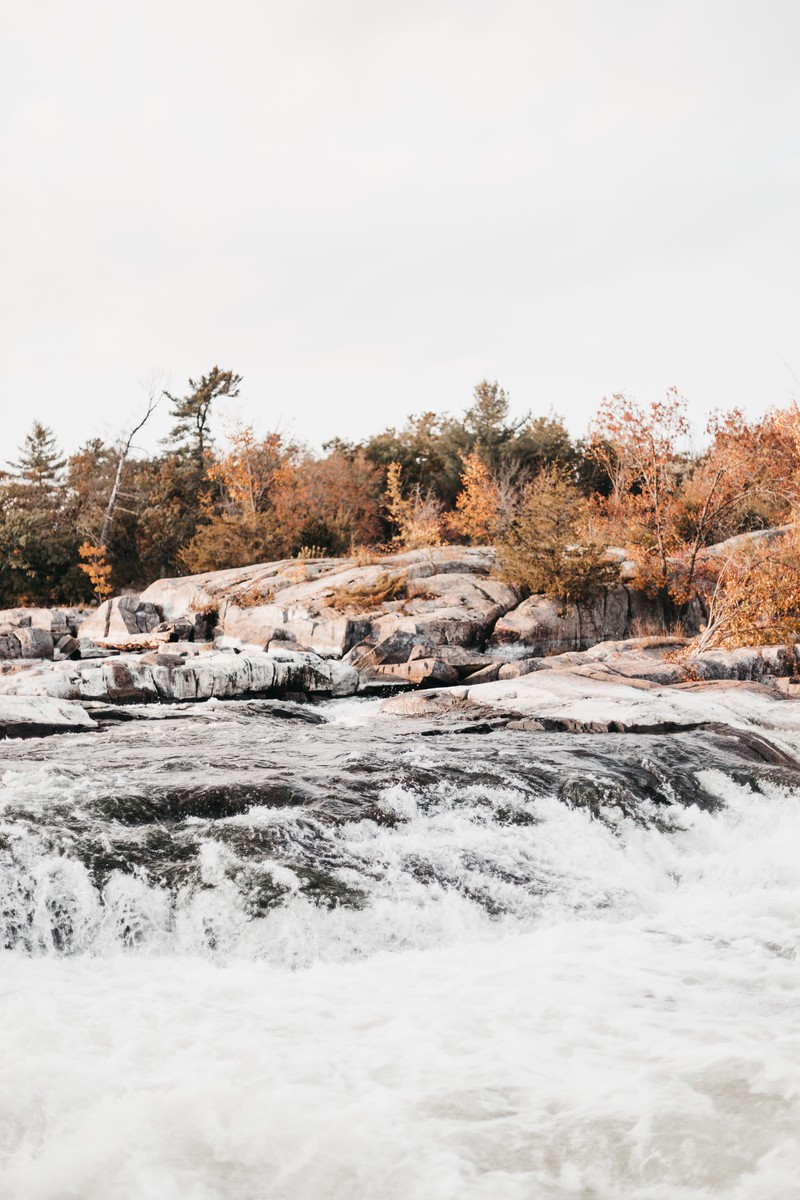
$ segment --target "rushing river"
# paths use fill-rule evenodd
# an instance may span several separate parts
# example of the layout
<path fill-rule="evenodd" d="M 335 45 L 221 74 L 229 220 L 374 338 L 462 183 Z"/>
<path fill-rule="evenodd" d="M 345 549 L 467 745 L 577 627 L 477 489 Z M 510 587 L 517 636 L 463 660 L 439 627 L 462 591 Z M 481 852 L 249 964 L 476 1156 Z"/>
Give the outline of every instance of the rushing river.
<path fill-rule="evenodd" d="M 794 1200 L 800 1193 L 800 1023 L 799 1018 L 800 780 L 720 735 L 553 735 L 497 730 L 467 733 L 375 716 L 374 705 L 342 701 L 326 706 L 327 724 L 311 724 L 291 705 L 209 706 L 207 719 L 126 722 L 96 733 L 0 744 L 0 1063 L 0 1198 L 7 1200 L 541 1200 L 570 1197 L 604 1200 Z"/>

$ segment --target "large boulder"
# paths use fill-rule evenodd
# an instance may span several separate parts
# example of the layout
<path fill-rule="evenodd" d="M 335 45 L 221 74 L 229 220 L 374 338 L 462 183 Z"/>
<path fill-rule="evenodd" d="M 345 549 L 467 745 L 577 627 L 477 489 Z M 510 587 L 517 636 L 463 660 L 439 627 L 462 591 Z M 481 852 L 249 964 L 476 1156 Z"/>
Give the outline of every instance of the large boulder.
<path fill-rule="evenodd" d="M 511 658 L 544 655 L 583 650 L 605 641 L 626 639 L 633 632 L 664 631 L 668 622 L 662 601 L 633 588 L 619 585 L 600 594 L 594 602 L 585 604 L 566 604 L 542 595 L 532 596 L 497 620 L 488 644 L 489 652 L 498 657 Z M 702 616 L 697 605 L 690 608 L 686 621 L 688 632 L 697 629 Z"/>
<path fill-rule="evenodd" d="M 45 629 L 31 626 L 22 626 L 14 628 L 7 626 L 4 631 L 0 631 L 0 659 L 52 659 L 54 655 L 54 644 L 52 634 Z"/>
<path fill-rule="evenodd" d="M 467 676 L 492 663 L 492 659 L 479 651 L 458 646 L 438 643 L 435 639 L 400 629 L 374 644 L 364 642 L 354 647 L 347 655 L 345 661 L 357 669 L 361 676 L 362 685 L 373 681 L 377 687 L 392 679 L 402 682 L 422 683 L 427 682 L 448 683 Z"/>
<path fill-rule="evenodd" d="M 83 622 L 80 629 L 81 638 L 89 639 L 104 645 L 123 647 L 149 644 L 154 640 L 151 635 L 162 622 L 162 614 L 156 606 L 135 596 L 123 596 L 104 601 L 94 613 Z"/>
<path fill-rule="evenodd" d="M 417 658 L 403 663 L 381 664 L 359 672 L 359 691 L 371 691 L 389 688 L 412 686 L 450 686 L 459 680 L 458 670 L 439 657 Z"/>
<path fill-rule="evenodd" d="M 537 595 L 531 597 L 500 618 L 495 625 L 489 644 L 491 650 L 506 654 L 510 657 L 521 654 L 542 655 L 550 652 L 581 649 L 580 619 L 577 607 L 573 605 L 562 605 L 557 601 L 547 597 Z"/>
<path fill-rule="evenodd" d="M 436 646 L 471 646 L 483 643 L 497 617 L 518 603 L 519 592 L 489 575 L 497 568 L 492 550 L 478 547 L 437 547 L 377 557 L 367 562 L 341 559 L 275 562 L 173 580 L 159 580 L 142 593 L 141 601 L 155 604 L 168 621 L 200 612 L 215 614 L 218 632 L 245 644 L 264 648 L 284 642 L 292 649 L 309 650 L 325 657 L 343 657 L 360 642 L 378 643 L 398 631 L 426 638 Z"/>

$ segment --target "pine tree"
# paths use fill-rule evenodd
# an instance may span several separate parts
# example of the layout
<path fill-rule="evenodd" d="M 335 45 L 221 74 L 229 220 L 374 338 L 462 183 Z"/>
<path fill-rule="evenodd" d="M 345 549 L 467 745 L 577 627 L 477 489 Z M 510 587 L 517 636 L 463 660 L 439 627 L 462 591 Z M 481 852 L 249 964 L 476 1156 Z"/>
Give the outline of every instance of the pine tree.
<path fill-rule="evenodd" d="M 38 421 L 34 421 L 31 432 L 26 436 L 17 462 L 9 464 L 14 475 L 20 480 L 40 488 L 50 487 L 57 483 L 66 462 L 61 456 L 52 430 Z"/>
<path fill-rule="evenodd" d="M 592 540 L 587 524 L 586 503 L 564 469 L 557 466 L 549 466 L 542 469 L 527 488 L 523 503 L 510 529 L 499 539 L 498 550 L 502 573 L 508 581 L 524 587 L 532 594 L 547 594 L 565 603 L 588 603 L 619 581 L 619 565 L 606 557 L 604 544 Z"/>
<path fill-rule="evenodd" d="M 189 393 L 183 398 L 164 392 L 172 404 L 172 414 L 176 420 L 168 440 L 174 447 L 192 460 L 200 476 L 204 473 L 207 465 L 205 460 L 210 438 L 208 427 L 211 405 L 220 396 L 236 397 L 239 393 L 240 376 L 214 366 L 209 373 L 198 380 L 189 379 Z"/>
<path fill-rule="evenodd" d="M 67 485 L 63 475 L 65 460 L 61 457 L 52 431 L 37 421 L 21 447 L 18 460 L 11 465 L 13 474 L 0 483 L 0 604 L 58 603 L 80 595 L 86 580 L 77 569 L 77 539 Z"/>

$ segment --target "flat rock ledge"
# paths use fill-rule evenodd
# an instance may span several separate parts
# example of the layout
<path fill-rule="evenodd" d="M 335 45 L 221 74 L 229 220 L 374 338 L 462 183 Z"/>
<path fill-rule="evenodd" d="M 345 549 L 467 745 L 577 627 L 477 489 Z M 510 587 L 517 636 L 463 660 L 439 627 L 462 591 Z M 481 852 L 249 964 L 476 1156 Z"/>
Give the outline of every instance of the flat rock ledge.
<path fill-rule="evenodd" d="M 56 700 L 49 697 L 35 696 L 12 696 L 2 695 L 0 699 L 0 738 L 40 737 L 60 733 L 84 732 L 96 728 L 96 722 L 80 704 Z"/>
<path fill-rule="evenodd" d="M 800 727 L 799 681 L 800 647 L 765 647 L 710 653 L 693 658 L 689 666 L 664 659 L 663 639 L 647 638 L 595 647 L 589 651 L 540 660 L 536 669 L 512 679 L 439 689 L 430 689 L 388 698 L 381 705 L 382 714 L 444 722 L 445 726 L 473 722 L 478 732 L 499 726 L 531 733 L 633 733 L 656 734 L 707 728 L 748 737 L 756 749 L 765 729 L 787 739 L 783 749 L 770 743 L 761 756 L 800 767 L 796 757 Z"/>
<path fill-rule="evenodd" d="M 354 668 L 338 662 L 327 662 L 312 654 L 292 654 L 238 653 L 232 650 L 185 657 L 166 654 L 139 655 L 127 654 L 106 660 L 84 662 L 42 663 L 0 679 L 0 698 L 45 696 L 68 701 L 99 701 L 115 704 L 151 704 L 254 697 L 274 697 L 290 694 L 330 697 L 353 695 L 358 685 L 358 675 Z"/>

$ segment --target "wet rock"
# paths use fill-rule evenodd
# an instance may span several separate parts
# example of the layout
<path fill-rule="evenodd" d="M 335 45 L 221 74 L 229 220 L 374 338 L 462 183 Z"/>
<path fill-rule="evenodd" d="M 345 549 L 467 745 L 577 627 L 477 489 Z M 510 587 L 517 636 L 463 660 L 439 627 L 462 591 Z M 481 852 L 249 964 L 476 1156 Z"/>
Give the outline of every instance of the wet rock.
<path fill-rule="evenodd" d="M 494 661 L 488 656 L 478 651 L 455 645 L 443 645 L 436 647 L 427 642 L 415 644 L 409 657 L 409 662 L 419 658 L 435 657 L 455 668 L 460 678 L 464 678 L 473 674 L 477 671 L 493 665 Z"/>
<path fill-rule="evenodd" d="M 388 636 L 372 644 L 364 642 L 359 643 L 348 652 L 344 661 L 359 671 L 367 671 L 386 664 L 393 665 L 405 663 L 418 651 L 417 657 L 428 657 L 435 652 L 436 647 L 433 642 L 421 639 L 414 631 L 396 630 Z"/>
<path fill-rule="evenodd" d="M 435 685 L 448 686 L 457 682 L 460 677 L 457 669 L 438 657 L 433 658 L 422 658 L 402 663 L 380 665 L 359 672 L 359 690 L 370 690 L 376 687 L 387 687 L 396 684 L 403 686 L 411 685 L 416 686 Z"/>
<path fill-rule="evenodd" d="M 0 738 L 13 738 L 46 736 L 57 733 L 80 732 L 95 728 L 95 723 L 89 715 L 80 705 L 40 696 L 32 697 L 2 695 L 0 699 Z"/>
<path fill-rule="evenodd" d="M 452 688 L 445 690 L 429 690 L 387 698 L 381 705 L 381 712 L 389 715 L 400 716 L 433 716 L 443 713 L 449 713 L 475 707 L 466 699 L 465 688 Z"/>
<path fill-rule="evenodd" d="M 435 639 L 420 636 L 416 631 L 399 629 L 374 644 L 360 643 L 349 652 L 345 660 L 360 672 L 364 684 L 389 679 L 418 683 L 430 681 L 447 684 L 465 676 L 492 662 L 485 654 L 456 645 L 440 645 Z M 413 667 L 412 663 L 425 663 L 425 667 Z"/>
<path fill-rule="evenodd" d="M 345 663 L 331 661 L 328 665 L 331 681 L 331 695 L 335 698 L 341 698 L 355 694 L 358 689 L 360 678 L 357 670 Z"/>

